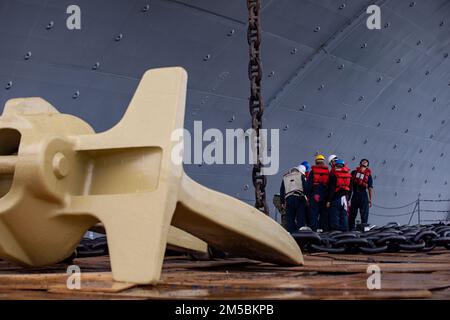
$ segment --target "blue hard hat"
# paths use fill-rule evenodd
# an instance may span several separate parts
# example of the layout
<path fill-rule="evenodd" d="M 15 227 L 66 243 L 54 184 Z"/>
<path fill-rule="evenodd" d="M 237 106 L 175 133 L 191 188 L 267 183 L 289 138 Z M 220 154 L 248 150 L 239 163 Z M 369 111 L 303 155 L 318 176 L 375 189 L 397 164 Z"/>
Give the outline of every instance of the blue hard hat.
<path fill-rule="evenodd" d="M 344 160 L 340 159 L 338 159 L 335 161 L 335 165 L 340 165 L 344 166 L 345 164 Z"/>
<path fill-rule="evenodd" d="M 310 171 L 310 165 L 308 161 L 304 161 L 300 164 L 304 166 L 307 172 Z"/>

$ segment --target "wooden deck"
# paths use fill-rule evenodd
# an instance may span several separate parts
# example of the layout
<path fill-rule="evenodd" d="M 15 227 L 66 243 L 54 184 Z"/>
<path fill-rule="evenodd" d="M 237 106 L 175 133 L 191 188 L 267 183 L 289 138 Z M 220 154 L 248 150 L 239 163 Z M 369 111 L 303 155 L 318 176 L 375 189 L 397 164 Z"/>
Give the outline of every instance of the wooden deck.
<path fill-rule="evenodd" d="M 141 286 L 112 282 L 108 257 L 103 257 L 76 259 L 73 263 L 82 268 L 81 290 L 68 290 L 66 286 L 67 276 L 66 271 L 67 265 L 61 264 L 46 268 L 25 269 L 4 261 L 0 261 L 0 299 L 431 299 L 450 299 L 450 250 L 435 250 L 428 253 L 402 253 L 370 255 L 341 255 L 321 254 L 305 255 L 305 267 L 279 267 L 244 259 L 233 259 L 209 261 L 194 261 L 185 256 L 167 257 L 165 260 L 161 284 L 154 286 Z M 381 269 L 381 290 L 368 290 L 366 284 L 368 276 L 367 267 L 371 264 L 377 264 Z"/>

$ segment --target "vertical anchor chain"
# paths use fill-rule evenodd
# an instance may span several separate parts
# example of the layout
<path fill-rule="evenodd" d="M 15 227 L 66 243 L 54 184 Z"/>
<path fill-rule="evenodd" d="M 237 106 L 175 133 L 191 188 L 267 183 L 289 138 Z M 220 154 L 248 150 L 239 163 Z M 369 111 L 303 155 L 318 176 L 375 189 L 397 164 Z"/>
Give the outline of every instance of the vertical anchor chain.
<path fill-rule="evenodd" d="M 262 69 L 261 65 L 260 52 L 261 36 L 259 20 L 260 8 L 260 0 L 247 0 L 247 6 L 249 15 L 248 26 L 247 39 L 249 46 L 249 59 L 248 74 L 251 85 L 250 90 L 249 107 L 252 118 L 252 128 L 256 134 L 256 138 L 249 143 L 256 142 L 256 162 L 253 166 L 252 175 L 252 180 L 255 190 L 255 208 L 269 215 L 268 205 L 267 207 L 265 187 L 267 183 L 267 178 L 262 173 L 261 151 L 263 143 L 260 133 L 262 126 L 262 118 L 264 109 L 261 91 Z"/>

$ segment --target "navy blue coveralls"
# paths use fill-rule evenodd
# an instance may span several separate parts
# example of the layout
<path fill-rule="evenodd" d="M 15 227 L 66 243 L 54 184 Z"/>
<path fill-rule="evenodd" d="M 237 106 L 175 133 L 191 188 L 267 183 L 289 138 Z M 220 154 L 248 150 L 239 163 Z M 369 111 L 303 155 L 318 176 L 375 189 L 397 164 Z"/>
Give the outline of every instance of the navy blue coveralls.
<path fill-rule="evenodd" d="M 354 183 L 353 178 L 352 181 L 353 190 L 351 198 L 351 204 L 349 216 L 349 226 L 350 230 L 355 230 L 355 222 L 358 212 L 358 208 L 360 212 L 361 222 L 363 224 L 367 224 L 369 215 L 369 204 L 368 189 L 369 188 L 373 188 L 373 180 L 371 175 L 369 175 L 367 185 L 368 183 L 368 188 L 363 187 Z M 354 177 L 356 170 L 352 171 L 352 177 Z"/>
<path fill-rule="evenodd" d="M 314 186 L 314 174 L 312 170 L 311 170 L 308 177 L 306 185 L 306 194 L 309 199 L 309 209 L 308 211 L 310 215 L 309 220 L 310 225 L 309 226 L 313 231 L 317 231 L 318 227 L 324 231 L 328 231 L 329 227 L 328 210 L 325 205 L 326 203 L 326 198 L 328 191 L 328 186 L 321 184 Z"/>
<path fill-rule="evenodd" d="M 297 231 L 300 227 L 306 226 L 306 200 L 304 195 L 296 192 L 291 194 L 286 197 L 285 190 L 284 181 L 282 181 L 280 189 L 280 201 L 281 205 L 286 204 L 286 228 L 288 232 L 293 232 Z M 304 176 L 302 176 L 303 191 L 306 186 L 306 181 Z"/>
<path fill-rule="evenodd" d="M 341 204 L 341 199 L 344 195 L 348 200 L 349 191 L 342 189 L 336 191 L 336 187 L 337 179 L 335 175 L 330 173 L 329 184 L 328 202 L 330 202 L 329 219 L 330 230 L 334 231 L 336 230 L 345 232 L 349 230 L 348 219 L 348 213 L 344 206 Z M 350 189 L 352 184 L 350 182 Z"/>

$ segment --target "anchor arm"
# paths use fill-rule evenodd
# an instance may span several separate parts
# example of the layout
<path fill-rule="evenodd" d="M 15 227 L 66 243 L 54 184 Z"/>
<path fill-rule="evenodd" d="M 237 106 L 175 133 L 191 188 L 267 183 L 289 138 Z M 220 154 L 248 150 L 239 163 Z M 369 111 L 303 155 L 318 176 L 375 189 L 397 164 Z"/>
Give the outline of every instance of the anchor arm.
<path fill-rule="evenodd" d="M 185 230 L 219 249 L 263 261 L 293 265 L 303 264 L 303 259 L 300 249 L 293 238 L 273 220 L 258 210 L 243 202 L 224 194 L 209 189 L 192 180 L 189 176 L 184 173 L 180 190 L 179 201 L 172 221 L 173 225 Z"/>

